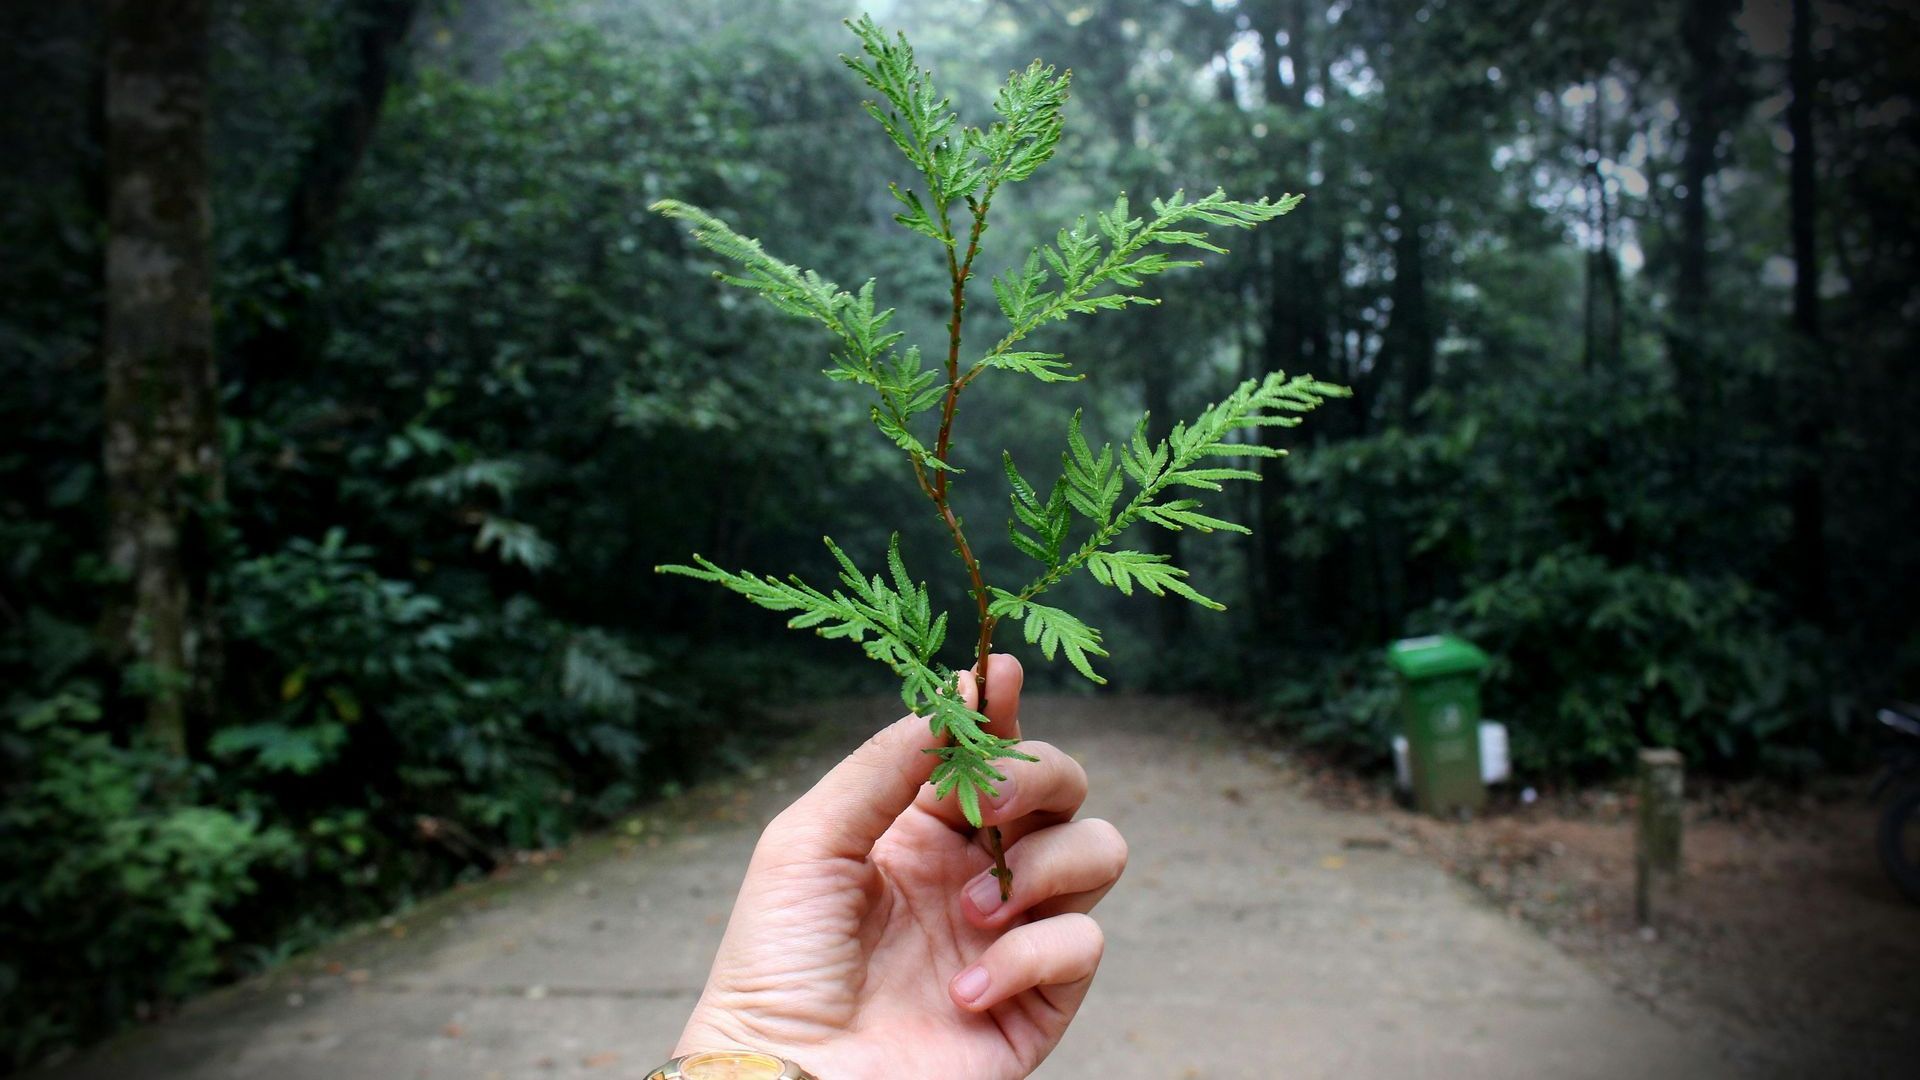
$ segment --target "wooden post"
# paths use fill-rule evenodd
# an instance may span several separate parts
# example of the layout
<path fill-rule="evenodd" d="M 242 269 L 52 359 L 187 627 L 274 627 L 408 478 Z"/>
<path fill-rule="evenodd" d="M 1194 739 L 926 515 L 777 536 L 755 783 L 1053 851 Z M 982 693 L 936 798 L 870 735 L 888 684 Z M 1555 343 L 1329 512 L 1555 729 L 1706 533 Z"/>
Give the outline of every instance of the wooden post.
<path fill-rule="evenodd" d="M 1654 925 L 1655 893 L 1668 894 L 1677 886 L 1681 865 L 1682 813 L 1684 782 L 1684 758 L 1672 749 L 1642 749 L 1638 756 L 1638 788 L 1635 901 L 1636 919 L 1643 928 Z"/>

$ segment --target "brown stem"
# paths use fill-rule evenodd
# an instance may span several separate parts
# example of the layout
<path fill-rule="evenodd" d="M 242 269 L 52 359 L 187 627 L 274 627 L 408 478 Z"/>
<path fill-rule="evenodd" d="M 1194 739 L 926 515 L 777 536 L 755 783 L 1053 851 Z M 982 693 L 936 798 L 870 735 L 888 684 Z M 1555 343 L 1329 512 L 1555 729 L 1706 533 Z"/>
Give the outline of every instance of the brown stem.
<path fill-rule="evenodd" d="M 991 187 L 977 204 L 969 196 L 969 204 L 973 219 L 964 259 L 956 260 L 955 248 L 948 244 L 947 251 L 952 288 L 947 369 L 949 385 L 942 409 L 942 417 L 934 456 L 944 462 L 948 452 L 959 393 L 966 385 L 959 371 L 959 363 L 964 315 L 966 306 L 965 289 L 984 229 L 992 195 Z M 943 472 L 935 477 L 935 484 L 943 501 L 946 493 L 946 476 Z M 941 211 L 943 229 L 949 233 L 944 206 Z"/>
<path fill-rule="evenodd" d="M 969 196 L 968 201 L 973 220 L 964 257 L 957 256 L 954 244 L 946 245 L 952 289 L 947 366 L 948 384 L 934 456 L 943 466 L 948 456 L 959 394 L 966 384 L 958 371 L 966 300 L 965 289 L 984 229 L 992 194 L 991 185 L 977 203 Z M 987 708 L 987 672 L 995 621 L 989 613 L 989 594 L 980 567 L 948 498 L 948 473 L 944 468 L 935 471 L 930 483 L 923 468 L 915 462 L 916 476 L 954 540 L 956 553 L 966 567 L 977 609 L 979 628 L 975 665 L 976 709 L 984 715 Z M 1002 834 L 996 825 L 986 829 L 987 844 L 995 865 L 992 874 L 999 882 L 1003 902 L 1010 897 L 1012 873 L 1005 860 Z M 953 236 L 944 204 L 939 211 L 943 233 Z"/>
<path fill-rule="evenodd" d="M 986 832 L 988 848 L 995 861 L 995 868 L 990 872 L 999 882 L 1002 903 L 1009 900 L 1013 875 L 1005 860 L 1002 835 L 998 826 L 990 826 Z"/>

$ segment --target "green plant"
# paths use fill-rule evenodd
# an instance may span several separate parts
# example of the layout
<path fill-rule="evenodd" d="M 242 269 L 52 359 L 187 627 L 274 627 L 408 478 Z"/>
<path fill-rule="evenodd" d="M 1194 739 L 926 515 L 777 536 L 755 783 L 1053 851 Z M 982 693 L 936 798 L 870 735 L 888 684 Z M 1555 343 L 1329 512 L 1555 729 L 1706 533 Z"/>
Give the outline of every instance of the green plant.
<path fill-rule="evenodd" d="M 1080 569 L 1129 596 L 1136 586 L 1156 596 L 1171 594 L 1217 610 L 1164 555 L 1111 548 L 1128 528 L 1142 522 L 1171 530 L 1249 530 L 1203 512 L 1198 499 L 1172 496 L 1175 487 L 1220 492 L 1222 481 L 1259 479 L 1255 470 L 1219 465 L 1216 459 L 1274 457 L 1283 451 L 1238 434 L 1249 428 L 1289 425 L 1339 389 L 1305 376 L 1252 379 L 1160 441 L 1149 439 L 1144 415 L 1128 441 L 1095 449 L 1072 416 L 1060 476 L 1044 494 L 1003 454 L 1013 514 L 1007 529 L 1015 547 L 1042 567 L 1016 590 L 990 584 L 948 495 L 959 470 L 949 462 L 958 404 L 965 389 L 986 371 L 1009 371 L 1049 383 L 1078 379 L 1062 354 L 1026 348 L 1027 339 L 1052 322 L 1156 301 L 1137 292 L 1149 277 L 1199 263 L 1171 253 L 1182 248 L 1219 253 L 1206 228 L 1249 228 L 1293 210 L 1301 196 L 1241 203 L 1218 191 L 1191 201 L 1179 192 L 1151 204 L 1152 217 L 1135 217 L 1124 193 L 1105 211 L 1080 219 L 991 283 L 1007 328 L 984 352 L 965 349 L 967 291 L 995 197 L 1003 186 L 1026 180 L 1052 156 L 1061 136 L 1070 77 L 1038 62 L 1013 73 L 994 99 L 1000 119 L 985 129 L 962 126 L 901 34 L 890 38 L 868 17 L 849 24 L 863 51 L 844 60 L 881 99 L 866 106 L 917 173 L 924 192 L 888 185 L 903 208 L 894 220 L 942 248 L 951 288 L 943 366 L 927 367 L 901 331 L 888 330 L 894 311 L 878 307 L 873 279 L 854 291 L 770 256 L 759 243 L 698 208 L 667 199 L 653 209 L 691 224 L 694 240 L 738 267 L 720 279 L 755 293 L 788 315 L 821 323 L 838 341 L 827 376 L 872 391 L 871 421 L 901 450 L 963 564 L 977 621 L 974 706 L 964 704 L 953 670 L 938 661 L 950 618 L 931 609 L 926 587 L 908 575 L 896 534 L 886 556 L 888 575 L 867 576 L 831 538 L 825 543 L 841 567 L 840 588 L 821 590 L 798 579 L 730 572 L 703 557 L 658 569 L 720 584 L 764 607 L 794 614 L 788 625 L 855 641 L 902 677 L 902 699 L 948 739 L 932 778 L 940 797 L 954 794 L 968 820 L 980 826 L 979 800 L 1003 777 L 994 762 L 1023 756 L 1013 741 L 986 731 L 986 663 L 998 624 L 1015 620 L 1049 660 L 1060 654 L 1087 679 L 1102 683 L 1089 658 L 1106 655 L 1098 629 L 1038 598 Z M 997 829 L 988 832 L 1003 895 L 1010 887 Z M 923 433 L 934 415 L 938 429 L 929 443 Z"/>
<path fill-rule="evenodd" d="M 1440 610 L 1441 624 L 1458 628 L 1498 657 L 1488 679 L 1488 706 L 1493 715 L 1511 718 L 1515 764 L 1523 769 L 1575 775 L 1624 771 L 1638 748 L 1651 745 L 1678 748 L 1693 762 L 1722 771 L 1805 772 L 1836 747 L 1807 704 L 1817 683 L 1804 643 L 1774 628 L 1769 618 L 1772 598 L 1733 577 L 1685 577 L 1642 566 L 1612 567 L 1598 556 L 1572 547 L 1545 553 L 1531 564 L 1484 583 Z"/>
<path fill-rule="evenodd" d="M 0 698 L 0 772 L 6 797 L 0 808 L 0 928 L 0 1066 L 24 1064 L 48 1049 L 101 1027 L 141 1002 L 179 997 L 227 968 L 235 937 L 234 916 L 256 892 L 256 875 L 292 859 L 297 843 L 288 829 L 262 823 L 258 815 L 197 802 L 211 775 L 139 740 L 122 746 L 104 721 L 98 685 L 63 674 L 45 688 L 20 687 Z M 48 633 L 74 631 L 42 622 Z"/>

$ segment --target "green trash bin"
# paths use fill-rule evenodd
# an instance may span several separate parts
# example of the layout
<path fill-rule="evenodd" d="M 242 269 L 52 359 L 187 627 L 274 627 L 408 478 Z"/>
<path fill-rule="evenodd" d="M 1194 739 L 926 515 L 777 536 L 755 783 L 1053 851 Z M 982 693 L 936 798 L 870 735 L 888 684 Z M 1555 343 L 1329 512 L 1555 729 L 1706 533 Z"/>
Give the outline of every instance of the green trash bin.
<path fill-rule="evenodd" d="M 1486 803 L 1479 748 L 1480 699 L 1478 677 L 1489 661 L 1486 654 L 1472 644 L 1450 635 L 1404 639 L 1389 646 L 1387 658 L 1401 679 L 1401 724 L 1408 743 L 1415 806 L 1423 812 L 1441 816 L 1476 811 Z"/>

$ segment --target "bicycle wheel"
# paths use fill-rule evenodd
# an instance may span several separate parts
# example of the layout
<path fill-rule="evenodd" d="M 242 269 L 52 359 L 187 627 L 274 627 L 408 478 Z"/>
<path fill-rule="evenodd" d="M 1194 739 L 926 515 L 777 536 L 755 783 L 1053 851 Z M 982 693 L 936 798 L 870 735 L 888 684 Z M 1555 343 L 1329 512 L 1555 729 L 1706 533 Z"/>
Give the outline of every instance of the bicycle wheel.
<path fill-rule="evenodd" d="M 1894 883 L 1912 900 L 1920 904 L 1920 786 L 1912 786 L 1901 792 L 1883 811 L 1878 828 L 1878 851 L 1884 867 Z"/>

